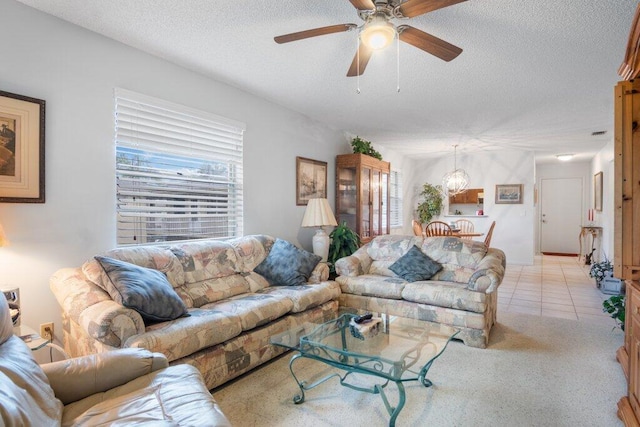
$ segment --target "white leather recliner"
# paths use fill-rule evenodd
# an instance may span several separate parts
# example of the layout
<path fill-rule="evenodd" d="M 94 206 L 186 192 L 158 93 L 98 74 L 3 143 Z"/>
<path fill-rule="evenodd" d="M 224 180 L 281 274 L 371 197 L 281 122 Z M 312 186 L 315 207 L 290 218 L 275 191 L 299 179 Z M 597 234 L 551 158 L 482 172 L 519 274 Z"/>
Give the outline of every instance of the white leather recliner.
<path fill-rule="evenodd" d="M 9 427 L 16 426 L 85 426 L 105 425 L 202 426 L 231 426 L 206 388 L 198 369 L 188 365 L 169 366 L 166 357 L 159 353 L 153 353 L 143 349 L 126 349 L 60 361 L 39 366 L 35 361 L 30 350 L 20 338 L 14 335 L 8 305 L 4 295 L 0 292 L 0 425 Z"/>

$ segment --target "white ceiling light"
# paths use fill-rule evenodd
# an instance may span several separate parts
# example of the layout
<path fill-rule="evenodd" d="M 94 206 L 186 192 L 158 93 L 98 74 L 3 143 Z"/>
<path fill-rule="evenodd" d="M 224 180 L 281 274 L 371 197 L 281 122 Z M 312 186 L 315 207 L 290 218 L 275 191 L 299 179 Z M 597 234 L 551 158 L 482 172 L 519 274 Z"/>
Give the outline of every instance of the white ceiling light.
<path fill-rule="evenodd" d="M 574 155 L 572 154 L 560 154 L 556 156 L 560 161 L 568 161 L 572 159 Z"/>
<path fill-rule="evenodd" d="M 448 173 L 443 176 L 442 184 L 443 190 L 447 195 L 454 195 L 459 194 L 467 190 L 470 180 L 469 175 L 462 169 L 457 169 L 457 158 L 456 153 L 457 149 L 457 145 L 454 145 L 454 170 Z"/>
<path fill-rule="evenodd" d="M 377 50 L 382 49 L 390 45 L 395 38 L 397 33 L 395 27 L 383 16 L 376 15 L 368 22 L 364 25 L 360 33 L 360 37 L 363 44 L 371 49 Z"/>

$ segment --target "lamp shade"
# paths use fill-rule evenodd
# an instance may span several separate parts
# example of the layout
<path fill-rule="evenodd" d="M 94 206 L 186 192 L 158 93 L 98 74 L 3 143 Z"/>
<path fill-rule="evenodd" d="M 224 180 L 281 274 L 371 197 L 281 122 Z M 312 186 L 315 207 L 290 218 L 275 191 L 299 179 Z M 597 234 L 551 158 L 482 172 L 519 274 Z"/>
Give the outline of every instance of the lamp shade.
<path fill-rule="evenodd" d="M 309 199 L 307 206 L 302 222 L 302 227 L 314 227 L 333 226 L 337 226 L 337 223 L 327 199 L 324 198 Z"/>
<path fill-rule="evenodd" d="M 8 246 L 10 243 L 5 234 L 5 233 L 1 223 L 0 226 L 0 247 L 4 246 Z"/>

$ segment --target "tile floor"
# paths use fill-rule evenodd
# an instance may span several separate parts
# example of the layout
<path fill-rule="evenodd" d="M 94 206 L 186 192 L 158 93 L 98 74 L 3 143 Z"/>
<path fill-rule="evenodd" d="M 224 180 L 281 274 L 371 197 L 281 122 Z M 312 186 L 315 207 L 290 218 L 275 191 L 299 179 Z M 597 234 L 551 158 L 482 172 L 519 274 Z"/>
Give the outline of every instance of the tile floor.
<path fill-rule="evenodd" d="M 528 266 L 508 265 L 505 274 L 503 281 L 498 290 L 498 314 L 502 312 L 523 313 L 542 316 L 564 318 L 582 321 L 609 322 L 614 326 L 616 322 L 602 311 L 602 301 L 612 296 L 602 293 L 595 285 L 595 280 L 589 277 L 589 267 L 579 263 L 577 257 L 569 257 L 541 255 L 535 257 L 534 265 Z"/>

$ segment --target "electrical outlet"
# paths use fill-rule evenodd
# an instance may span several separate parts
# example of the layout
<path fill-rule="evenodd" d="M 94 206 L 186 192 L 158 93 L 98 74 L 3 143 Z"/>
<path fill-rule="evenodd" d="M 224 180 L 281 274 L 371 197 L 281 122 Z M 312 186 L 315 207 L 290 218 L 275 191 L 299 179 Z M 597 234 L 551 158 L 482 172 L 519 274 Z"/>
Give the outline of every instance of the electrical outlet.
<path fill-rule="evenodd" d="M 54 325 L 53 321 L 48 323 L 44 323 L 40 325 L 40 336 L 45 339 L 51 341 L 53 341 L 54 331 Z"/>

